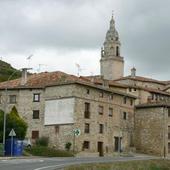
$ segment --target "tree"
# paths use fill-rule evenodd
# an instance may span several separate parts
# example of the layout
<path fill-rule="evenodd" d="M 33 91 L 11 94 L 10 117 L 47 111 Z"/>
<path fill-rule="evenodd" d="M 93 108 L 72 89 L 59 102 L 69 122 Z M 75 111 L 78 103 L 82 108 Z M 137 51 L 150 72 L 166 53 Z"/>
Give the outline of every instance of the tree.
<path fill-rule="evenodd" d="M 27 124 L 19 115 L 17 110 L 15 106 L 11 109 L 11 111 L 8 115 L 7 113 L 6 120 L 6 138 L 9 138 L 9 134 L 11 130 L 11 129 L 15 129 L 14 130 L 16 134 L 16 138 L 21 139 L 19 140 L 23 140 L 25 137 L 28 125 Z M 1 109 L 0 114 L 0 142 L 2 142 L 3 134 L 3 121 L 4 113 Z"/>

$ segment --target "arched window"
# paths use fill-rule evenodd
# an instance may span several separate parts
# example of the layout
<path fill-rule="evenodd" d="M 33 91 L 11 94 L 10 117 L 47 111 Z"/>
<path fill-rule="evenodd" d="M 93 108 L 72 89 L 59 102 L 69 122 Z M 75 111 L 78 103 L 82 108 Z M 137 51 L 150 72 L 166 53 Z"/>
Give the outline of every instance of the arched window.
<path fill-rule="evenodd" d="M 119 47 L 117 45 L 116 50 L 116 56 L 119 56 Z"/>

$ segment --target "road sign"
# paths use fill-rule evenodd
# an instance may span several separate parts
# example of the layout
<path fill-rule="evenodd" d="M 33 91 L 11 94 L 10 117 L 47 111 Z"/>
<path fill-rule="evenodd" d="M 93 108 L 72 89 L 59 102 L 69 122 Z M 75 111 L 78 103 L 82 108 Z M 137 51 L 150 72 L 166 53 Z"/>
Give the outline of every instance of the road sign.
<path fill-rule="evenodd" d="M 9 135 L 11 138 L 11 158 L 13 154 L 13 137 L 17 135 L 16 134 L 14 130 L 15 129 L 12 129 L 9 134 Z"/>
<path fill-rule="evenodd" d="M 80 129 L 76 128 L 78 129 L 74 129 L 74 131 L 73 131 L 75 136 L 79 136 L 81 133 Z"/>
<path fill-rule="evenodd" d="M 14 137 L 12 136 L 16 136 L 16 134 L 14 130 L 15 129 L 12 129 L 9 134 L 9 136 Z"/>

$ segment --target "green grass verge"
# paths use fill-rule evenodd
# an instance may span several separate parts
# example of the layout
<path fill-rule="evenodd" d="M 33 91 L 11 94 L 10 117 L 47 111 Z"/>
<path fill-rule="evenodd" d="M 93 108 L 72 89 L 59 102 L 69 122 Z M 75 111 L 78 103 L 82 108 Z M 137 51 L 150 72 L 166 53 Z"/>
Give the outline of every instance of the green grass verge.
<path fill-rule="evenodd" d="M 133 161 L 123 162 L 119 162 L 104 164 L 93 164 L 83 165 L 71 166 L 64 169 L 65 170 L 170 170 L 170 160 L 149 160 L 145 161 Z"/>
<path fill-rule="evenodd" d="M 74 155 L 70 152 L 59 150 L 54 149 L 52 148 L 41 146 L 33 146 L 32 148 L 28 149 L 29 148 L 25 149 L 26 152 L 34 156 L 38 156 L 51 157 L 73 157 Z"/>

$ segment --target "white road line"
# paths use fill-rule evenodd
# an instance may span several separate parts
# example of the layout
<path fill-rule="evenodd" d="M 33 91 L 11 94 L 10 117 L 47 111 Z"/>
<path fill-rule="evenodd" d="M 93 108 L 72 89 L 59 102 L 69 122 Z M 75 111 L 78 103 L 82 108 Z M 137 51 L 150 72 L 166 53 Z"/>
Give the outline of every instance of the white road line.
<path fill-rule="evenodd" d="M 24 159 L 22 160 L 18 160 L 12 159 L 14 160 L 1 160 L 0 163 L 4 163 L 13 164 L 19 164 L 30 163 L 43 162 L 45 161 L 41 159 L 34 160 L 32 159 L 25 160 Z"/>
<path fill-rule="evenodd" d="M 54 168 L 60 167 L 68 165 L 75 165 L 77 163 L 73 162 L 75 163 L 69 163 L 61 164 L 57 165 L 45 166 L 39 168 L 33 169 L 36 170 L 41 170 L 45 169 Z"/>
<path fill-rule="evenodd" d="M 42 170 L 52 168 L 57 168 L 58 167 L 68 165 L 66 164 L 58 164 L 60 165 L 55 165 L 42 167 L 34 169 L 35 170 Z"/>

